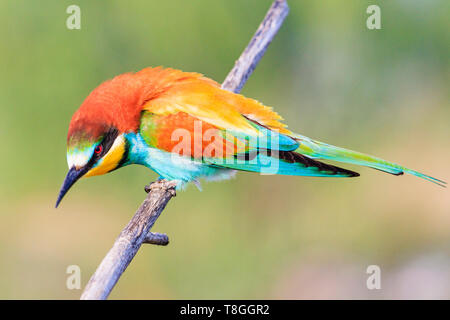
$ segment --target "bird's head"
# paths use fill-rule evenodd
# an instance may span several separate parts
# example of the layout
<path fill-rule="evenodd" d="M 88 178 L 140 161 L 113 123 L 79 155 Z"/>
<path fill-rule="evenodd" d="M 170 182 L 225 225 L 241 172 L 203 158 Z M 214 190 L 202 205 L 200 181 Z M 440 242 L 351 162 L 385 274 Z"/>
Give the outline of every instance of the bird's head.
<path fill-rule="evenodd" d="M 90 124 L 89 129 L 77 129 L 73 131 L 69 131 L 67 153 L 67 161 L 69 170 L 65 178 L 58 197 L 56 204 L 58 206 L 63 197 L 75 182 L 82 177 L 87 177 L 105 174 L 120 167 L 126 153 L 126 143 L 124 134 L 119 133 L 118 129 L 97 124 Z M 90 129 L 96 128 L 95 131 Z"/>
<path fill-rule="evenodd" d="M 136 131 L 139 125 L 140 109 L 136 107 L 133 90 L 124 90 L 123 82 L 119 76 L 104 83 L 93 91 L 74 114 L 70 123 L 67 139 L 67 161 L 69 169 L 62 186 L 56 204 L 56 208 L 64 196 L 74 183 L 81 178 L 105 174 L 118 168 L 124 164 L 128 153 L 128 145 L 125 137 L 125 133 Z"/>

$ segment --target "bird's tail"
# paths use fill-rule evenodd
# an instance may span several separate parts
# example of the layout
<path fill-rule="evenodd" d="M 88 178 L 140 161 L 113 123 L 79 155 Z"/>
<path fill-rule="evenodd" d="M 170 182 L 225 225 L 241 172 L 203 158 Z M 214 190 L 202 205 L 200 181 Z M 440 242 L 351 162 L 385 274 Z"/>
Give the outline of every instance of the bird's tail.
<path fill-rule="evenodd" d="M 318 141 L 309 138 L 298 134 L 293 136 L 300 144 L 296 152 L 317 159 L 323 159 L 359 165 L 370 167 L 376 169 L 395 175 L 402 175 L 404 172 L 424 179 L 444 187 L 447 183 L 443 181 L 424 174 L 404 167 L 394 163 L 372 156 L 347 149 L 334 146 Z"/>

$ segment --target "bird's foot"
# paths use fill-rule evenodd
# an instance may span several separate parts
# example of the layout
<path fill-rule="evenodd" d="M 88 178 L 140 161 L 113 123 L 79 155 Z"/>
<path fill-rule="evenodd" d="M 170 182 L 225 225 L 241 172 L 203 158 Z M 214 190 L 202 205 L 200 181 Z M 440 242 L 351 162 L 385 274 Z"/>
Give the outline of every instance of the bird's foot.
<path fill-rule="evenodd" d="M 173 180 L 157 179 L 159 180 L 149 183 L 151 184 L 146 185 L 144 189 L 146 193 L 148 193 L 152 191 L 161 190 L 162 190 L 166 191 L 170 193 L 172 197 L 176 197 L 176 188 L 179 183 L 177 180 Z"/>

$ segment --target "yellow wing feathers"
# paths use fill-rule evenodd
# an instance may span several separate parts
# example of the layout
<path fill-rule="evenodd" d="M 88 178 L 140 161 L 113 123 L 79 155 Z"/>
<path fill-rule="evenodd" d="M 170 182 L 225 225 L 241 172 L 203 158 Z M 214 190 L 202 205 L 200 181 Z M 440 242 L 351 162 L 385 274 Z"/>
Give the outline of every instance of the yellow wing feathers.
<path fill-rule="evenodd" d="M 166 115 L 183 112 L 221 128 L 229 130 L 235 130 L 252 135 L 257 134 L 257 130 L 249 122 L 246 117 L 283 134 L 291 134 L 281 122 L 282 118 L 270 108 L 252 99 L 221 89 L 218 83 L 197 73 L 186 73 L 178 70 L 155 68 L 149 70 L 145 69 L 140 72 L 152 73 L 153 79 L 157 76 L 157 80 L 151 81 L 152 87 L 147 94 L 148 98 L 144 104 L 143 109 L 158 115 Z"/>

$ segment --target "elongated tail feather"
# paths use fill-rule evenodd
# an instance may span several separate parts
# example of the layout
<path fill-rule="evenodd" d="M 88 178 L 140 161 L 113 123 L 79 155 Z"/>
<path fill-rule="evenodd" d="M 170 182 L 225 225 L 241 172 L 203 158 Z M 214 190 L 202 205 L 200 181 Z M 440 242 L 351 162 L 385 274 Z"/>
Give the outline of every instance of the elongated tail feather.
<path fill-rule="evenodd" d="M 295 137 L 300 143 L 300 145 L 296 152 L 317 159 L 323 159 L 359 165 L 370 167 L 385 172 L 396 175 L 402 175 L 404 172 L 424 179 L 439 185 L 445 187 L 446 182 L 407 168 L 391 162 L 372 156 L 347 149 L 334 146 L 299 135 L 295 135 Z"/>

